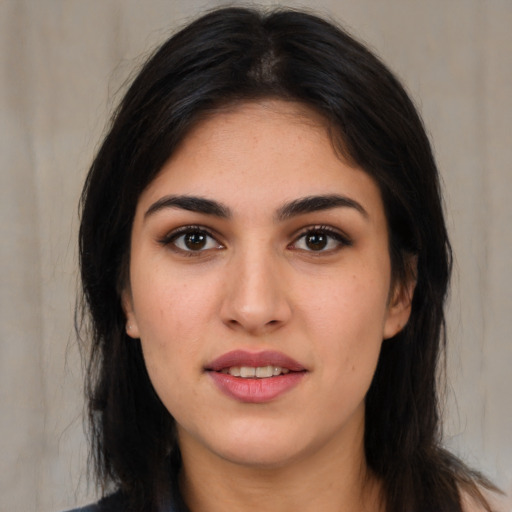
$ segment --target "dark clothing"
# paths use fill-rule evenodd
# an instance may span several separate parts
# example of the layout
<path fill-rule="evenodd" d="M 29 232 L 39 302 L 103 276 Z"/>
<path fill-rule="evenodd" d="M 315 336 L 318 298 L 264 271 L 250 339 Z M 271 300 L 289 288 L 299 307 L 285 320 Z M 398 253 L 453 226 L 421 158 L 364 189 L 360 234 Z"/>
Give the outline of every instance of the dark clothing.
<path fill-rule="evenodd" d="M 74 509 L 67 512 L 131 512 L 127 506 L 126 501 L 121 493 L 118 492 L 102 499 L 98 503 L 75 509 Z M 181 507 L 174 503 L 170 503 L 162 509 L 161 512 L 186 512 L 186 508 Z"/>
<path fill-rule="evenodd" d="M 120 493 L 116 493 L 112 495 L 101 499 L 98 503 L 89 505 L 82 508 L 73 509 L 67 512 L 120 512 L 124 511 L 128 512 L 125 507 L 125 501 Z"/>

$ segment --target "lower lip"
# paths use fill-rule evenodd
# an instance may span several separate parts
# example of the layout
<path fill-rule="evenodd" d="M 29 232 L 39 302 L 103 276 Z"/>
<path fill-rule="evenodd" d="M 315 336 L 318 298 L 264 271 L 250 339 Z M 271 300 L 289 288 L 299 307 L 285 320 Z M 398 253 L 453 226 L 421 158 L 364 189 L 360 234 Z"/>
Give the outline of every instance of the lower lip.
<path fill-rule="evenodd" d="M 208 371 L 209 374 L 221 392 L 230 397 L 242 402 L 249 403 L 265 403 L 273 400 L 297 386 L 304 376 L 306 372 L 292 372 L 274 377 L 260 379 L 235 377 L 231 375 L 213 371 Z"/>

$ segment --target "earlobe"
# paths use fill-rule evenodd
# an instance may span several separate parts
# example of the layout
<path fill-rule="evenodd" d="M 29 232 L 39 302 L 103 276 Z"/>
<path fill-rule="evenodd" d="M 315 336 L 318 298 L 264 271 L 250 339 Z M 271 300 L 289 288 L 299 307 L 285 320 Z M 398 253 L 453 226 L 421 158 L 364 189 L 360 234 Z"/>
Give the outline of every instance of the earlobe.
<path fill-rule="evenodd" d="M 412 305 L 412 301 L 416 284 L 417 258 L 412 256 L 409 262 L 407 276 L 404 281 L 396 283 L 390 298 L 386 319 L 383 331 L 383 338 L 388 339 L 393 337 L 397 334 L 404 328 L 408 321 L 410 316 Z"/>
<path fill-rule="evenodd" d="M 127 319 L 126 326 L 126 331 L 127 335 L 131 337 L 131 338 L 138 339 L 140 338 L 138 328 L 136 324 L 137 323 L 135 323 L 129 319 Z"/>
<path fill-rule="evenodd" d="M 126 318 L 126 322 L 125 327 L 127 335 L 137 340 L 140 336 L 135 314 L 133 310 L 133 302 L 130 290 L 124 289 L 121 294 L 122 307 Z"/>
<path fill-rule="evenodd" d="M 384 327 L 383 335 L 383 339 L 388 339 L 393 337 L 397 334 L 404 328 L 408 321 L 410 315 L 411 309 L 411 302 L 407 303 L 409 304 L 402 303 L 389 307 L 388 313 Z"/>

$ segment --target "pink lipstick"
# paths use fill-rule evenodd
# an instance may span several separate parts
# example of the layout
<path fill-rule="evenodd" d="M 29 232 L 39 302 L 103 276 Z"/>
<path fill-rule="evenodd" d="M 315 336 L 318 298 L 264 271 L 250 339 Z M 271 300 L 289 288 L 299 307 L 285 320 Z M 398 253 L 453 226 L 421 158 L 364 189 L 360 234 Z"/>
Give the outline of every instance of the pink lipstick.
<path fill-rule="evenodd" d="M 307 372 L 301 364 L 289 357 L 279 352 L 273 351 L 265 351 L 254 353 L 241 350 L 237 350 L 225 354 L 208 364 L 205 369 L 221 392 L 230 397 L 245 403 L 264 403 L 275 399 L 298 385 Z"/>

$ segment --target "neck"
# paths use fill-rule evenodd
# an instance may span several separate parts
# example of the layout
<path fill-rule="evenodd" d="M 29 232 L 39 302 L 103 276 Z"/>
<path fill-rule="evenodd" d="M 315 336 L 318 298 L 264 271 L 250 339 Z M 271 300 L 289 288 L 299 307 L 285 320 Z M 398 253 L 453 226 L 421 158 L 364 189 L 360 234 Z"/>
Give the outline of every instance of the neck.
<path fill-rule="evenodd" d="M 252 466 L 237 464 L 190 447 L 190 440 L 182 444 L 183 469 L 181 477 L 181 487 L 184 498 L 191 512 L 224 512 L 228 510 L 246 511 L 263 510 L 267 512 L 318 512 L 346 512 L 353 511 L 376 512 L 382 510 L 380 503 L 380 484 L 367 468 L 365 460 L 363 439 L 361 435 L 356 443 L 345 446 L 327 444 L 310 454 L 304 454 L 292 461 L 276 466 Z"/>

